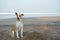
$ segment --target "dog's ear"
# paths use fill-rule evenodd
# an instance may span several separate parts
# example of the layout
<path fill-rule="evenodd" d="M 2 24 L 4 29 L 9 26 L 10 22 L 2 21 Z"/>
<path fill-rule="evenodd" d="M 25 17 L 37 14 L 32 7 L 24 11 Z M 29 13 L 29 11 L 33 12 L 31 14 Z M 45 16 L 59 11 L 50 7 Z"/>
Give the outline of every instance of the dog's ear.
<path fill-rule="evenodd" d="M 18 14 L 16 11 L 15 13 L 16 17 Z"/>
<path fill-rule="evenodd" d="M 21 14 L 21 16 L 24 16 L 24 14 Z"/>

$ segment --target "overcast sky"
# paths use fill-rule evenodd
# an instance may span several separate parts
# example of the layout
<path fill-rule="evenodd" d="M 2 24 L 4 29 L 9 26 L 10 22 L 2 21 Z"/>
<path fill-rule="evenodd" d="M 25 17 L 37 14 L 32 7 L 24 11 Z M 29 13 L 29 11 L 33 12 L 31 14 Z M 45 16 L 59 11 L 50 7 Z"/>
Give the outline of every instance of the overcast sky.
<path fill-rule="evenodd" d="M 21 12 L 25 14 L 24 18 L 25 17 L 32 17 L 45 16 L 60 16 L 60 0 L 0 0 L 0 19 L 11 18 L 15 17 L 15 12 Z M 27 13 L 29 14 L 26 14 Z M 33 13 L 34 13 L 34 14 L 33 15 Z M 38 13 L 38 14 L 37 15 L 37 13 Z M 12 16 L 12 14 L 13 14 L 13 15 Z"/>
<path fill-rule="evenodd" d="M 43 17 L 54 16 L 60 16 L 60 13 L 22 13 L 25 15 L 22 17 L 27 17 L 25 18 L 32 17 Z M 0 13 L 0 19 L 5 19 L 12 18 L 16 18 L 16 17 L 15 13 Z"/>
<path fill-rule="evenodd" d="M 60 0 L 0 0 L 0 13 L 8 13 L 21 12 L 19 11 L 26 13 L 60 13 Z"/>

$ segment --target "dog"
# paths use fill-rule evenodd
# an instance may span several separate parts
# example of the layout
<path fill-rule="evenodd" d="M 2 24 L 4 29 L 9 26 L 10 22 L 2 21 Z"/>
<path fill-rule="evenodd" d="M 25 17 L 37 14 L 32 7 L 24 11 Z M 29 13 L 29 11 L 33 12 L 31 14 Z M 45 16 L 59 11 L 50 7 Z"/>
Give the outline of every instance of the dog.
<path fill-rule="evenodd" d="M 20 30 L 21 34 L 21 37 L 23 37 L 23 25 L 22 20 L 22 16 L 24 16 L 24 14 L 15 13 L 15 14 L 17 18 L 16 23 L 12 28 L 12 37 L 14 37 L 14 33 L 16 33 L 17 38 L 20 38 L 19 35 L 18 31 L 19 32 Z"/>

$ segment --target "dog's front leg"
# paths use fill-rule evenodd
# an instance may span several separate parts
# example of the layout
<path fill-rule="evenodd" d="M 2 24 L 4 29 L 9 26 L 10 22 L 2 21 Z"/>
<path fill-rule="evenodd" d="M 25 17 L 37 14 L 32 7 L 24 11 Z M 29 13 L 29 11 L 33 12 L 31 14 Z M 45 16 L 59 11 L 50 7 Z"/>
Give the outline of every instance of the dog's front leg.
<path fill-rule="evenodd" d="M 19 37 L 18 30 L 16 30 L 16 35 L 18 39 Z"/>
<path fill-rule="evenodd" d="M 23 25 L 21 28 L 21 37 L 23 37 Z"/>

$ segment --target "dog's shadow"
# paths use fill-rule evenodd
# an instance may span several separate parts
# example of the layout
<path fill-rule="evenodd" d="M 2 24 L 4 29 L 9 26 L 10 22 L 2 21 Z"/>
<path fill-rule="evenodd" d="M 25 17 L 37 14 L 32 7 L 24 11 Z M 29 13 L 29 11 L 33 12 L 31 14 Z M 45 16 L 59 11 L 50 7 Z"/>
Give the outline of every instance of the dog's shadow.
<path fill-rule="evenodd" d="M 26 37 L 29 32 L 27 31 L 25 32 L 23 32 L 23 37 Z M 19 35 L 21 39 L 21 32 L 19 32 Z M 16 35 L 15 34 L 15 36 L 16 36 Z"/>

